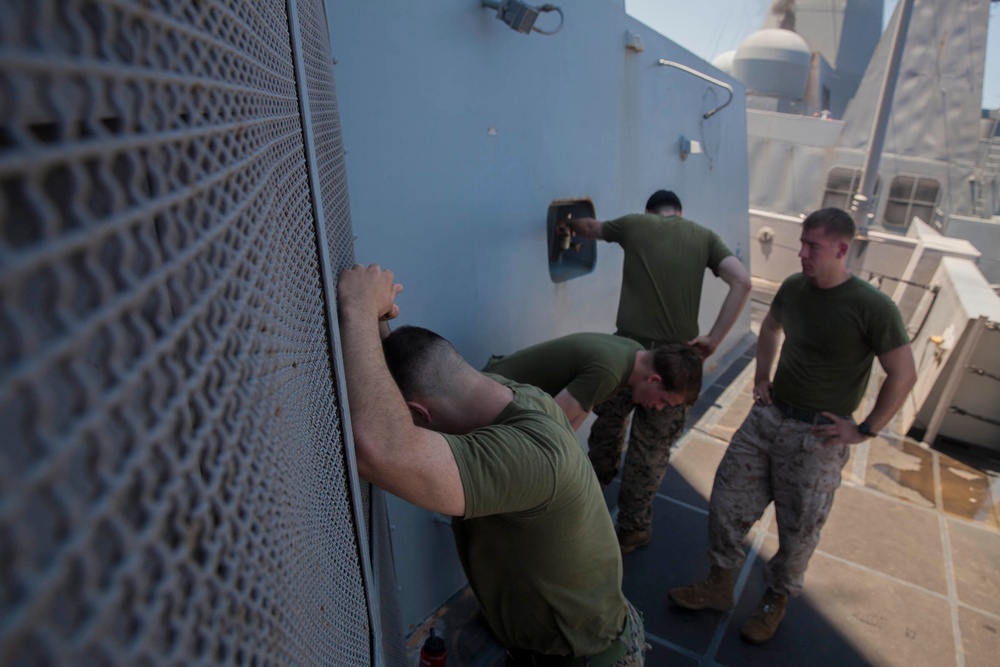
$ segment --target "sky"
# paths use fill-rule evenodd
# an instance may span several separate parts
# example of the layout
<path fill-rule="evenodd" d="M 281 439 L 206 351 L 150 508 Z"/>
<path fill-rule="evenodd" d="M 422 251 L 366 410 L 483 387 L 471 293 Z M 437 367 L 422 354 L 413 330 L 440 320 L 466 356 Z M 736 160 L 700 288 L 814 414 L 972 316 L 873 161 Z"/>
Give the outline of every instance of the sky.
<path fill-rule="evenodd" d="M 760 28 L 771 5 L 771 0 L 624 0 L 627 13 L 709 62 L 722 52 L 736 49 L 743 39 Z M 983 107 L 991 109 L 1000 108 L 1000 3 L 991 3 L 984 84 Z M 889 22 L 898 0 L 885 0 L 884 21 Z"/>

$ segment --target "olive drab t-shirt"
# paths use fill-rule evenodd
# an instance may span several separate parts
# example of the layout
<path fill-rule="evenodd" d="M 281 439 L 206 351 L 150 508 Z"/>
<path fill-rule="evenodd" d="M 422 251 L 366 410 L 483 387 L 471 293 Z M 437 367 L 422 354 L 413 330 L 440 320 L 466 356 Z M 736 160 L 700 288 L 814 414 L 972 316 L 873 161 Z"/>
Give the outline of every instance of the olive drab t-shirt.
<path fill-rule="evenodd" d="M 856 276 L 833 288 L 823 289 L 817 287 L 806 277 L 798 272 L 785 280 L 772 301 L 770 312 L 773 318 L 782 325 L 785 337 L 773 383 L 774 396 L 788 404 L 814 412 L 827 411 L 844 416 L 850 415 L 858 406 L 867 387 L 874 357 L 907 344 L 909 340 L 899 310 L 889 297 Z"/>
<path fill-rule="evenodd" d="M 640 344 L 627 338 L 599 333 L 577 333 L 558 338 L 535 345 L 505 356 L 492 356 L 486 370 L 518 382 L 537 386 L 554 397 L 565 388 L 586 412 L 625 388 L 634 366 L 636 355 L 642 348 Z"/>
<path fill-rule="evenodd" d="M 467 577 L 493 632 L 504 646 L 557 655 L 591 655 L 606 649 L 622 630 L 628 608 L 621 590 L 622 562 L 614 528 L 593 469 L 561 409 L 542 390 L 490 375 L 514 390 L 514 398 L 493 424 L 464 435 L 445 435 L 457 462 L 465 493 L 466 515 L 451 522 L 458 552 Z"/>
<path fill-rule="evenodd" d="M 705 269 L 709 269 L 718 276 L 719 263 L 732 254 L 715 232 L 677 215 L 666 217 L 656 214 L 632 214 L 604 223 L 602 233 L 605 240 L 620 244 L 625 252 L 621 292 L 617 320 L 618 332 L 644 340 L 654 341 L 656 345 L 687 342 L 699 335 L 698 315 Z"/>

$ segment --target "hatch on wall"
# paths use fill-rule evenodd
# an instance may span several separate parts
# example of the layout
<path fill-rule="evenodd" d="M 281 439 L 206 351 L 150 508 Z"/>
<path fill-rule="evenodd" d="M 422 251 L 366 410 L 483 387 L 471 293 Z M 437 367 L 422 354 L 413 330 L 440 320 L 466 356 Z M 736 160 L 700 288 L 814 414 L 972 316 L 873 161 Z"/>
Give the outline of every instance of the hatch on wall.
<path fill-rule="evenodd" d="M 549 265 L 550 277 L 554 283 L 560 283 L 592 272 L 596 264 L 596 241 L 578 235 L 570 237 L 558 233 L 558 222 L 569 218 L 596 218 L 594 206 L 590 199 L 554 200 L 548 209 L 547 222 L 547 236 L 549 248 Z"/>

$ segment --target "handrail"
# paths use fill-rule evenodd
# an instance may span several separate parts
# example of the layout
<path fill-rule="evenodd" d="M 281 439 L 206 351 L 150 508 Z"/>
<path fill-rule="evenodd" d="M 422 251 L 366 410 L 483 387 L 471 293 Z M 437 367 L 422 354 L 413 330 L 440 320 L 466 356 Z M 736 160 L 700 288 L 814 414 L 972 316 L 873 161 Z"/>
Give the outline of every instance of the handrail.
<path fill-rule="evenodd" d="M 679 69 L 727 90 L 729 97 L 725 103 L 703 114 L 703 119 L 708 119 L 716 113 L 727 106 L 732 102 L 734 92 L 732 87 L 728 84 L 682 64 L 676 62 L 663 59 L 659 59 L 658 64 L 673 67 Z"/>

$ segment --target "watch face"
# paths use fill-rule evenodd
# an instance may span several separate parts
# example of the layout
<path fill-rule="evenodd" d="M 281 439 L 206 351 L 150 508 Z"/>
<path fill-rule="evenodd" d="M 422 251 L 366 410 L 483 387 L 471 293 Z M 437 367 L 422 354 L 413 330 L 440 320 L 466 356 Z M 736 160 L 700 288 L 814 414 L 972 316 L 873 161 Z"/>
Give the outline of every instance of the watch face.
<path fill-rule="evenodd" d="M 858 431 L 862 434 L 868 436 L 872 436 L 873 432 L 870 426 L 867 422 L 863 422 L 858 425 Z"/>

